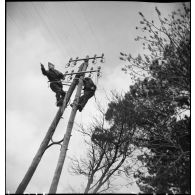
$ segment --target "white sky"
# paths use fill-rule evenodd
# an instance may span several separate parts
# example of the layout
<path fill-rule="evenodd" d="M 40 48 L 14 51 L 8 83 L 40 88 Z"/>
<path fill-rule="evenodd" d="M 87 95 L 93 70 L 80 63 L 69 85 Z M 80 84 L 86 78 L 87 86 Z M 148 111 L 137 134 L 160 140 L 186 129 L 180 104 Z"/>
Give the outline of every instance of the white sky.
<path fill-rule="evenodd" d="M 8 2 L 6 8 L 6 192 L 14 193 L 25 174 L 47 131 L 58 109 L 55 105 L 55 95 L 48 86 L 47 82 L 47 78 L 42 75 L 40 68 L 40 61 L 47 67 L 48 61 L 54 63 L 59 71 L 66 72 L 65 65 L 71 57 L 80 57 L 105 54 L 105 63 L 102 64 L 98 62 L 95 67 L 101 65 L 103 75 L 99 80 L 97 86 L 96 99 L 102 102 L 106 109 L 105 90 L 109 95 L 109 91 L 115 89 L 116 91 L 124 93 L 128 88 L 131 82 L 129 77 L 121 71 L 122 63 L 119 59 L 119 53 L 120 51 L 137 55 L 141 50 L 140 44 L 133 40 L 137 35 L 136 26 L 139 26 L 139 22 L 141 18 L 138 13 L 140 11 L 149 19 L 156 20 L 155 5 L 159 8 L 162 14 L 166 16 L 167 14 L 181 6 L 181 3 L 148 3 L 117 1 L 91 1 L 86 1 L 82 2 L 78 1 L 69 1 L 65 2 Z M 58 146 L 52 146 L 44 155 L 25 192 L 37 193 L 48 192 L 53 176 L 60 151 Z M 64 166 L 58 187 L 57 193 L 71 192 L 70 185 L 77 192 L 82 193 L 86 182 L 82 177 L 75 176 L 71 176 L 67 171 L 70 161 L 66 158 Z M 73 131 L 68 150 L 67 156 L 75 156 L 85 155 L 85 146 L 83 143 L 83 137 L 75 131 L 76 125 Z M 87 124 L 92 121 L 92 117 L 96 112 L 95 98 L 91 98 L 82 113 L 78 112 L 75 121 L 77 124 L 82 123 Z M 68 108 L 63 115 L 64 120 L 61 120 L 54 135 L 54 140 L 60 140 L 63 136 L 66 130 L 66 125 L 69 118 L 70 108 Z M 138 192 L 139 190 L 134 184 L 131 189 L 121 188 L 120 192 Z M 73 102 L 74 94 L 71 99 Z"/>

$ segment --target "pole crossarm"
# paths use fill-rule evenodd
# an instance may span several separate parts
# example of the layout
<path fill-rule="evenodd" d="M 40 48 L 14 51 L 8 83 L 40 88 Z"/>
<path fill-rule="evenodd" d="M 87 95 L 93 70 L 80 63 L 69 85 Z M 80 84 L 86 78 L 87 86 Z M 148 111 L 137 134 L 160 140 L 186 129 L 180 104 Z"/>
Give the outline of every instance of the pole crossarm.
<path fill-rule="evenodd" d="M 84 60 L 88 59 L 86 60 L 96 59 L 100 59 L 98 58 L 102 59 L 103 57 L 104 56 L 100 56 L 98 57 L 92 57 L 79 59 L 71 60 L 69 60 L 70 64 L 71 62 L 75 62 Z"/>
<path fill-rule="evenodd" d="M 95 72 L 99 72 L 99 68 L 98 70 L 85 71 L 77 72 L 73 73 L 75 72 L 71 73 L 65 73 L 64 76 L 69 75 L 76 75 L 74 74 L 79 75 L 83 73 L 88 73 Z"/>
<path fill-rule="evenodd" d="M 97 61 L 97 59 L 101 59 L 100 62 L 104 62 L 105 61 L 104 58 L 104 54 L 103 52 L 101 56 L 97 56 L 95 53 L 94 57 L 85 56 L 87 57 L 85 58 L 78 59 L 80 58 L 78 57 L 77 56 L 75 60 L 74 61 L 71 57 L 69 61 L 65 66 L 65 68 L 68 68 L 72 63 L 74 67 L 76 65 L 78 61 L 84 61 L 82 60 L 86 61 L 87 59 L 87 61 L 92 60 L 92 64 L 93 62 L 95 64 Z"/>
<path fill-rule="evenodd" d="M 88 60 L 94 59 L 92 60 L 100 58 L 101 59 L 105 58 L 104 57 L 104 53 L 103 52 L 101 56 L 97 56 L 95 53 L 94 57 L 85 56 L 87 57 L 85 58 L 83 58 L 79 59 L 79 57 L 75 57 L 77 58 L 74 60 L 71 58 L 70 57 L 69 63 L 74 62 L 85 60 L 83 61 Z"/>
<path fill-rule="evenodd" d="M 72 82 L 72 83 L 67 92 L 64 99 L 63 104 L 58 110 L 44 138 L 30 166 L 21 182 L 18 187 L 16 191 L 16 194 L 22 194 L 25 190 L 33 175 L 42 157 L 42 156 L 47 148 L 50 141 L 61 118 L 68 103 L 73 92 L 75 88 L 78 83 L 78 80 L 75 78 L 78 78 L 78 75 L 76 75 Z M 79 72 L 83 70 L 84 63 L 82 63 L 79 68 Z"/>
<path fill-rule="evenodd" d="M 75 97 L 75 101 L 74 99 L 75 104 L 73 104 L 73 107 L 70 116 L 66 131 L 66 133 L 65 133 L 61 149 L 58 161 L 57 166 L 55 170 L 54 176 L 50 187 L 49 193 L 56 193 L 57 188 L 59 181 L 62 170 L 66 155 L 67 149 L 68 151 L 68 146 L 72 130 L 74 124 L 74 120 L 76 115 L 77 110 L 77 106 L 81 92 L 83 83 L 83 79 L 84 75 L 82 75 L 79 79 L 79 85 L 78 83 L 77 91 Z M 83 68 L 83 72 L 84 71 L 87 69 L 88 63 L 89 62 L 85 62 L 85 64 Z"/>

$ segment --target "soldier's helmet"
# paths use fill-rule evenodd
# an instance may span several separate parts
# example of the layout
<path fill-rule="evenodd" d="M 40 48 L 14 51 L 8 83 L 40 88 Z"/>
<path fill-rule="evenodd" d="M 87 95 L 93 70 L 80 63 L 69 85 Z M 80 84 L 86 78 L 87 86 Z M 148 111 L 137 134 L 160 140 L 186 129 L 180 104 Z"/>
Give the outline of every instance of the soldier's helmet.
<path fill-rule="evenodd" d="M 55 67 L 52 63 L 48 62 L 48 68 L 50 69 L 54 69 L 54 67 Z"/>

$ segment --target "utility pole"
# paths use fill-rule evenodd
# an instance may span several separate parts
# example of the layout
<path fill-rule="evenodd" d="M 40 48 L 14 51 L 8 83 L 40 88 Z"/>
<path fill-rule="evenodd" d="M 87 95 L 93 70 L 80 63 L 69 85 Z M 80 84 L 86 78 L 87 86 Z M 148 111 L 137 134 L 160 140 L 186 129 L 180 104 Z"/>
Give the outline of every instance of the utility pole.
<path fill-rule="evenodd" d="M 70 116 L 69 121 L 68 123 L 66 132 L 64 136 L 63 142 L 60 153 L 57 165 L 52 182 L 51 186 L 50 187 L 49 193 L 56 193 L 57 188 L 58 184 L 62 169 L 65 160 L 67 149 L 68 151 L 68 146 L 72 130 L 77 110 L 76 105 L 78 104 L 78 100 L 80 96 L 83 83 L 82 78 L 83 80 L 84 76 L 82 76 L 79 78 L 79 82 L 73 106 Z M 88 66 L 88 62 L 85 62 L 84 70 L 82 71 L 86 70 L 87 66 Z"/>
<path fill-rule="evenodd" d="M 88 66 L 88 63 L 89 59 L 90 59 L 103 58 L 104 55 L 102 53 L 102 57 L 98 57 L 94 56 L 96 58 L 91 58 L 83 59 L 81 60 L 85 60 L 84 66 L 82 71 L 83 75 L 79 78 L 79 82 L 77 90 L 74 101 L 73 107 L 70 115 L 69 120 L 67 127 L 66 132 L 64 136 L 63 142 L 58 160 L 55 172 L 53 178 L 50 188 L 49 193 L 54 194 L 52 193 L 56 193 L 57 189 L 57 188 L 61 174 L 65 159 L 68 148 L 68 145 L 70 140 L 72 129 L 74 124 L 74 120 L 76 115 L 78 102 L 79 102 L 79 96 L 80 98 L 83 82 L 84 74 L 90 72 L 90 71 L 86 71 Z M 97 71 L 99 74 L 100 69 L 99 67 Z M 92 68 L 91 70 L 91 72 L 95 72 Z M 103 62 L 103 61 L 104 60 L 100 61 Z M 95 62 L 94 60 L 93 63 Z"/>
<path fill-rule="evenodd" d="M 30 166 L 23 179 L 19 185 L 16 191 L 16 194 L 20 194 L 24 192 L 34 173 L 44 153 L 47 148 L 50 141 L 61 118 L 67 105 L 74 90 L 78 82 L 77 77 L 76 79 L 77 75 L 73 80 L 73 81 L 67 92 L 65 97 L 63 103 L 62 107 L 59 108 L 57 113 L 52 122 L 37 152 Z M 78 72 L 82 71 L 83 65 L 82 63 L 81 66 L 79 68 Z"/>
<path fill-rule="evenodd" d="M 59 160 L 54 177 L 52 183 L 50 190 L 51 191 L 56 191 L 61 172 L 65 158 L 66 153 L 68 146 L 75 117 L 77 109 L 75 103 L 74 106 L 73 106 L 69 121 L 67 128 L 67 132 L 62 140 L 58 142 L 53 142 L 52 137 L 58 124 L 60 119 L 61 119 L 65 109 L 76 86 L 78 83 L 78 87 L 77 92 L 75 98 L 75 102 L 77 102 L 77 104 L 81 93 L 82 84 L 82 80 L 86 71 L 88 65 L 88 61 L 89 59 L 93 59 L 93 63 L 95 63 L 96 59 L 101 57 L 101 62 L 103 62 L 104 58 L 104 54 L 101 55 L 103 56 L 99 57 L 95 55 L 91 58 L 87 57 L 83 59 L 78 59 L 78 57 L 74 60 L 70 59 L 68 64 L 64 67 L 68 68 L 73 61 L 75 66 L 77 61 L 79 61 L 84 60 L 85 62 L 81 64 L 77 73 L 73 73 L 75 72 L 73 71 L 70 73 L 65 72 L 64 76 L 69 76 L 68 79 L 71 80 L 73 75 L 76 75 L 73 80 L 66 94 L 62 105 L 58 110 L 40 146 L 30 166 L 23 179 L 19 185 L 16 191 L 16 194 L 22 194 L 25 190 L 33 175 L 45 151 L 51 146 L 55 144 L 60 144 L 63 140 L 63 143 L 60 154 Z M 90 73 L 97 72 L 99 76 L 100 74 L 100 67 L 99 66 L 97 70 L 90 69 L 92 70 L 88 71 L 86 72 L 92 74 Z M 50 140 L 53 143 L 49 144 Z M 79 83 L 78 81 L 79 78 Z"/>

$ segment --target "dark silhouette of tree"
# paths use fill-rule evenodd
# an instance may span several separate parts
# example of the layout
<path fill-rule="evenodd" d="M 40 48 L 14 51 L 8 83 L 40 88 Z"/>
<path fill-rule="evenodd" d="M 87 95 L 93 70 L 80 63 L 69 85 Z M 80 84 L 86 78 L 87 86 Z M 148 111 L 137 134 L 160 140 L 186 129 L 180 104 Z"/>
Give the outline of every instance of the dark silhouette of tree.
<path fill-rule="evenodd" d="M 128 157 L 131 157 L 136 148 L 134 145 L 131 145 L 131 138 L 134 132 L 127 132 L 127 129 L 125 121 L 120 120 L 120 122 L 111 124 L 110 128 L 105 129 L 104 126 L 105 117 L 105 113 L 101 110 L 103 120 L 97 119 L 95 123 L 86 129 L 80 126 L 80 132 L 84 135 L 88 137 L 85 141 L 89 147 L 88 148 L 87 158 L 83 158 L 79 160 L 76 158 L 72 158 L 72 164 L 70 168 L 70 172 L 74 174 L 83 175 L 88 178 L 87 179 L 86 189 L 85 187 L 84 193 L 95 193 L 108 192 L 112 190 L 117 187 L 113 185 L 112 181 L 117 177 L 125 173 L 123 166 Z M 129 161 L 132 166 L 139 160 L 131 158 Z M 119 98 L 117 101 L 120 102 Z"/>
<path fill-rule="evenodd" d="M 134 83 L 130 86 L 129 90 L 124 96 L 114 95 L 114 99 L 108 104 L 108 108 L 106 112 L 102 112 L 103 116 L 103 122 L 96 123 L 87 129 L 82 128 L 80 131 L 91 139 L 85 140 L 89 147 L 88 155 L 86 159 L 73 159 L 72 170 L 75 174 L 83 175 L 88 178 L 85 193 L 99 193 L 104 191 L 108 192 L 112 186 L 112 179 L 117 175 L 125 174 L 125 176 L 132 178 L 133 175 L 141 191 L 145 193 L 190 193 L 191 182 L 190 181 L 191 168 L 190 157 L 191 136 L 190 97 L 190 78 L 191 74 L 190 59 L 191 55 L 190 24 L 190 11 L 189 7 L 184 3 L 182 9 L 172 12 L 168 19 L 163 16 L 156 6 L 155 8 L 159 22 L 159 26 L 152 21 L 147 20 L 141 12 L 139 13 L 142 19 L 139 23 L 143 26 L 135 29 L 141 29 L 144 33 L 143 37 L 139 36 L 134 40 L 141 41 L 146 52 L 145 54 L 140 54 L 135 58 L 130 54 L 121 53 L 120 59 L 128 63 L 122 69 L 125 73 L 129 73 Z M 104 128 L 104 123 L 105 119 L 110 124 L 109 128 Z"/>
<path fill-rule="evenodd" d="M 126 107 L 126 113 L 130 112 L 132 114 L 127 115 L 133 126 L 139 129 L 132 139 L 134 145 L 138 147 L 146 148 L 150 150 L 138 156 L 138 158 L 147 169 L 139 171 L 133 175 L 138 179 L 137 183 L 142 191 L 146 193 L 169 193 L 173 192 L 182 193 L 190 193 L 190 153 L 191 137 L 190 118 L 189 114 L 190 108 L 190 80 L 191 66 L 190 25 L 190 10 L 186 4 L 183 4 L 183 10 L 179 9 L 171 14 L 169 19 L 163 17 L 160 11 L 156 8 L 157 15 L 159 19 L 160 26 L 155 25 L 153 21 L 147 20 L 144 15 L 140 12 L 142 19 L 141 24 L 143 27 L 135 29 L 140 29 L 146 33 L 144 37 L 139 36 L 135 39 L 142 41 L 144 49 L 147 49 L 147 54 L 139 55 L 135 59 L 130 55 L 122 53 L 120 59 L 129 62 L 122 70 L 126 73 L 129 73 L 131 77 L 134 81 L 134 85 L 130 86 L 130 91 L 126 93 L 123 101 L 129 103 Z M 110 102 L 110 107 L 106 114 L 115 121 L 113 113 L 120 113 L 116 105 Z"/>

